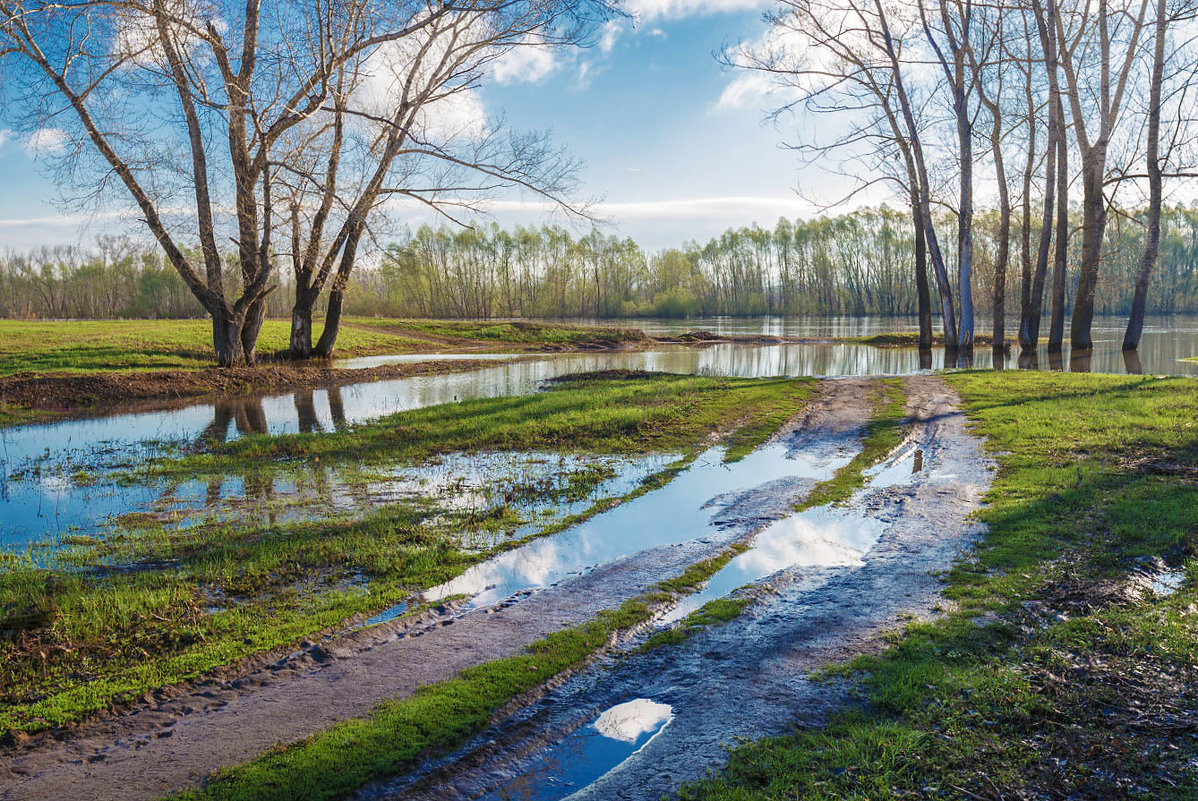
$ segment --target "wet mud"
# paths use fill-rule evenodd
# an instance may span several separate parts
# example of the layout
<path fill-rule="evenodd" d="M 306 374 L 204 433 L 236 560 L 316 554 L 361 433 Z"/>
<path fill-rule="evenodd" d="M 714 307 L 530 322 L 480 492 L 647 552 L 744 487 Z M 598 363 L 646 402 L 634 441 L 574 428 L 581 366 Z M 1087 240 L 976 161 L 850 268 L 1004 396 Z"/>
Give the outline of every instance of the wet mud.
<path fill-rule="evenodd" d="M 884 635 L 911 619 L 932 617 L 942 602 L 936 571 L 947 569 L 980 535 L 980 525 L 969 518 L 990 482 L 990 467 L 978 439 L 970 435 L 951 391 L 937 377 L 908 378 L 909 410 L 915 421 L 910 434 L 844 507 L 810 511 L 827 519 L 839 516 L 843 528 L 854 518 L 870 533 L 858 536 L 857 551 L 843 558 L 828 558 L 826 550 L 798 547 L 790 551 L 791 563 L 758 580 L 747 590 L 759 600 L 738 618 L 677 645 L 641 652 L 635 648 L 577 675 L 448 758 L 428 763 L 420 772 L 369 787 L 358 795 L 364 799 L 657 799 L 721 766 L 738 739 L 785 733 L 794 726 L 815 726 L 848 701 L 848 680 L 812 680 L 812 671 L 884 647 Z M 668 720 L 632 751 L 603 747 L 602 717 L 632 701 Z M 758 534 L 755 549 L 776 545 L 782 536 L 767 527 Z M 795 542 L 811 544 L 811 527 L 792 525 Z"/>
<path fill-rule="evenodd" d="M 22 745 L 8 747 L 0 767 L 0 799 L 136 799 L 157 797 L 167 791 L 195 785 L 214 770 L 250 759 L 275 745 L 300 739 L 342 720 L 366 715 L 379 701 L 409 696 L 418 687 L 451 678 L 464 668 L 512 655 L 547 634 L 584 622 L 739 541 L 745 541 L 764 526 L 787 515 L 797 499 L 860 449 L 860 429 L 871 413 L 867 379 L 825 381 L 796 420 L 773 441 L 745 459 L 744 479 L 725 485 L 706 480 L 695 483 L 688 501 L 701 511 L 702 525 L 643 542 L 641 547 L 602 553 L 598 564 L 573 564 L 530 585 L 511 585 L 502 599 L 483 597 L 489 584 L 464 589 L 470 599 L 328 638 L 252 667 L 240 675 L 232 673 L 147 697 L 142 705 L 71 730 L 42 735 Z M 669 492 L 673 483 L 638 500 Z M 620 506 L 606 514 L 625 514 Z"/>

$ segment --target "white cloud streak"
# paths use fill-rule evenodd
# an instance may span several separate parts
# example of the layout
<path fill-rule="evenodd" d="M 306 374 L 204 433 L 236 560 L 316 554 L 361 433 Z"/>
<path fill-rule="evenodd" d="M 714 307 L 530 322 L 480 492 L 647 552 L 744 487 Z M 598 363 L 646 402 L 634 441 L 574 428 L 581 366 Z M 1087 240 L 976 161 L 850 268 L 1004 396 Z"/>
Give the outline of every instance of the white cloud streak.
<path fill-rule="evenodd" d="M 626 6 L 627 10 L 642 23 L 662 19 L 671 20 L 694 16 L 743 11 L 758 9 L 768 5 L 768 0 L 630 0 Z"/>
<path fill-rule="evenodd" d="M 509 50 L 495 62 L 492 68 L 492 75 L 499 84 L 528 83 L 540 83 L 554 73 L 558 66 L 554 52 L 547 46 L 526 38 L 524 43 Z"/>

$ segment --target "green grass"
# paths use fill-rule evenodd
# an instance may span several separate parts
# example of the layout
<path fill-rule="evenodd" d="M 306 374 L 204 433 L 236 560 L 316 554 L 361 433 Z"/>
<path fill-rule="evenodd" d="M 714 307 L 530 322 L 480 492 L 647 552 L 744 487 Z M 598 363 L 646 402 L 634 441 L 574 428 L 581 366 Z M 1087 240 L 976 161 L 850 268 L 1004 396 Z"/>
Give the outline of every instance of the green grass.
<path fill-rule="evenodd" d="M 529 320 L 501 321 L 350 318 L 352 323 L 407 335 L 430 335 L 434 337 L 518 346 L 535 346 L 575 346 L 608 347 L 631 344 L 644 344 L 649 340 L 641 330 L 611 326 L 591 326 L 551 323 Z"/>
<path fill-rule="evenodd" d="M 679 621 L 677 625 L 654 633 L 642 644 L 641 650 L 647 651 L 663 647 L 680 645 L 699 633 L 737 618 L 754 601 L 750 598 L 719 598 L 708 602 Z"/>
<path fill-rule="evenodd" d="M 211 322 L 203 320 L 31 321 L 0 320 L 0 376 L 26 372 L 43 373 L 84 373 L 102 371 L 190 370 L 213 367 Z M 424 343 L 418 339 L 346 325 L 339 334 L 338 356 L 356 356 L 419 350 Z M 258 345 L 258 354 L 267 355 L 288 348 L 290 321 L 269 320 L 264 323 Z"/>
<path fill-rule="evenodd" d="M 950 572 L 946 593 L 956 608 L 938 621 L 911 625 L 882 656 L 859 659 L 852 666 L 862 683 L 862 700 L 824 726 L 738 747 L 723 774 L 684 789 L 682 799 L 966 798 L 1045 797 L 1191 799 L 1198 796 L 1197 743 L 1192 733 L 1198 713 L 1198 595 L 1195 591 L 1198 512 L 1194 479 L 1184 471 L 1198 466 L 1198 380 L 1037 373 L 973 373 L 950 374 L 976 430 L 1001 466 L 981 516 L 989 529 L 975 555 Z M 1189 581 L 1172 597 L 1126 595 L 1123 590 L 1137 558 L 1161 557 L 1187 571 Z M 1182 465 L 1174 475 L 1153 465 Z"/>
<path fill-rule="evenodd" d="M 728 459 L 738 459 L 762 441 L 799 410 L 812 382 L 800 379 L 737 379 L 647 374 L 616 380 L 601 374 L 557 383 L 544 392 L 508 398 L 472 400 L 401 413 L 336 433 L 248 436 L 205 453 L 152 466 L 153 471 L 190 474 L 249 469 L 276 461 L 351 460 L 364 466 L 399 459 L 418 461 L 449 451 L 509 450 L 584 450 L 600 453 L 640 453 L 694 449 L 711 436 L 727 433 Z"/>
<path fill-rule="evenodd" d="M 552 533 L 622 501 L 599 498 L 583 513 L 526 520 L 513 504 L 532 488 L 517 487 L 486 513 L 444 511 L 434 499 L 393 504 L 354 520 L 319 517 L 304 522 L 274 523 L 267 518 L 277 511 L 270 489 L 278 475 L 293 479 L 318 492 L 327 470 L 351 486 L 368 486 L 377 472 L 369 467 L 420 464 L 439 453 L 488 449 L 587 451 L 604 453 L 699 452 L 716 433 L 742 451 L 763 440 L 800 409 L 811 385 L 808 381 L 757 381 L 661 376 L 623 380 L 578 379 L 536 396 L 492 399 L 404 412 L 344 433 L 250 438 L 217 456 L 200 454 L 158 463 L 153 481 L 166 492 L 175 479 L 245 483 L 249 517 L 179 529 L 142 515 L 129 516 L 113 532 L 98 538 L 73 537 L 59 550 L 6 555 L 0 578 L 0 660 L 5 666 L 0 691 L 0 730 L 37 730 L 75 720 L 152 689 L 192 678 L 255 653 L 285 647 L 361 613 L 374 613 L 455 575 L 493 551 L 469 552 L 462 546 L 480 532 L 502 534 L 493 549 L 513 547 L 516 527 L 532 522 L 540 533 Z M 581 469 L 558 488 L 563 499 L 583 497 L 608 474 L 601 470 Z M 652 476 L 624 499 L 663 485 L 682 468 L 677 463 Z M 51 559 L 49 566 L 34 563 L 33 556 Z"/>
<path fill-rule="evenodd" d="M 838 469 L 830 479 L 820 483 L 795 506 L 797 511 L 844 502 L 865 483 L 865 471 L 879 462 L 902 441 L 910 427 L 905 410 L 906 399 L 900 379 L 879 379 L 873 383 L 875 408 L 866 426 L 862 440 L 862 448 L 849 463 Z"/>
<path fill-rule="evenodd" d="M 200 369 L 214 366 L 211 323 L 205 320 L 21 321 L 0 319 L 0 377 L 20 373 L 78 373 Z M 335 353 L 339 357 L 454 350 L 464 347 L 473 350 L 524 351 L 547 347 L 608 347 L 646 342 L 644 334 L 635 329 L 528 322 L 488 322 L 349 318 L 342 324 Z M 270 319 L 263 324 L 257 350 L 264 357 L 287 349 L 291 321 Z M 449 341 L 430 340 L 430 336 L 453 339 Z M 320 336 L 319 324 L 314 331 L 315 338 Z"/>
<path fill-rule="evenodd" d="M 555 676 L 583 664 L 623 632 L 649 621 L 655 609 L 695 590 L 744 548 L 734 545 L 716 557 L 696 563 L 683 572 L 613 610 L 603 611 L 591 622 L 557 632 L 529 646 L 525 653 L 469 668 L 452 680 L 422 687 L 410 697 L 381 703 L 368 717 L 343 722 L 306 739 L 215 775 L 201 789 L 183 792 L 171 797 L 184 801 L 318 801 L 343 797 L 372 779 L 398 775 L 413 766 L 422 757 L 453 748 L 484 728 L 499 708 L 523 693 L 536 689 Z M 728 604 L 708 603 L 705 626 L 733 618 L 745 604 L 735 601 Z"/>

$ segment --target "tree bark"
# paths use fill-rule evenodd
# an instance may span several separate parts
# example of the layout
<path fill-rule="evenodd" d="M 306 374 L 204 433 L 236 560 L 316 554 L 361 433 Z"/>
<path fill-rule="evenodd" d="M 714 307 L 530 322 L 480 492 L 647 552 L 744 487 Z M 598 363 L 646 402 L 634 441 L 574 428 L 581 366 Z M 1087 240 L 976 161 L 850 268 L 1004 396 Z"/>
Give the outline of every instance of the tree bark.
<path fill-rule="evenodd" d="M 1137 350 L 1143 331 L 1147 292 L 1152 273 L 1158 258 L 1161 229 L 1162 189 L 1162 175 L 1159 151 L 1161 100 L 1165 54 L 1166 10 L 1165 0 L 1157 0 L 1157 15 L 1154 45 L 1154 56 L 1150 90 L 1146 165 L 1150 192 L 1148 230 L 1144 256 L 1137 276 L 1131 310 L 1122 346 L 1124 352 Z"/>
<path fill-rule="evenodd" d="M 1035 267 L 1022 315 L 1019 335 L 1020 347 L 1023 352 L 1035 352 L 1038 346 L 1044 292 L 1049 254 L 1052 242 L 1054 201 L 1057 190 L 1056 182 L 1058 169 L 1063 176 L 1066 172 L 1065 165 L 1058 165 L 1059 145 L 1064 139 L 1063 108 L 1058 101 L 1059 97 L 1055 0 L 1049 0 L 1046 12 L 1037 1 L 1033 6 L 1042 49 L 1045 55 L 1045 67 L 1049 84 L 1049 113 L 1046 155 L 1043 214 Z"/>
<path fill-rule="evenodd" d="M 1058 163 L 1057 176 L 1057 196 L 1056 205 L 1057 215 L 1054 263 L 1053 267 L 1051 312 L 1048 348 L 1050 352 L 1058 352 L 1063 348 L 1069 234 L 1068 143 L 1063 130 L 1063 105 L 1057 100 L 1057 114 L 1061 124 L 1061 135 L 1057 142 Z M 1089 330 L 1089 322 L 1086 326 L 1087 334 Z"/>
<path fill-rule="evenodd" d="M 927 272 L 927 248 L 920 204 L 917 190 L 913 190 L 911 201 L 915 258 L 917 298 L 917 307 L 919 323 L 919 348 L 922 350 L 931 348 L 933 344 L 933 324 L 929 282 Z"/>

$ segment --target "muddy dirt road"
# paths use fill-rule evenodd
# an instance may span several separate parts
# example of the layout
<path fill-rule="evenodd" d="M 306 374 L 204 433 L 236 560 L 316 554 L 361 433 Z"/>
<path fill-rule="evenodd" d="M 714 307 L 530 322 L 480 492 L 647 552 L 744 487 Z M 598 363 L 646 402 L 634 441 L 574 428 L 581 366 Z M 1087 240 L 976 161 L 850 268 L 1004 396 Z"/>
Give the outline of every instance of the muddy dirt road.
<path fill-rule="evenodd" d="M 844 508 L 804 512 L 811 526 L 790 525 L 791 536 L 815 541 L 834 524 L 878 532 L 851 554 L 807 547 L 791 551 L 797 561 L 760 580 L 751 592 L 760 599 L 737 619 L 680 645 L 629 655 L 592 667 L 449 758 L 438 761 L 416 774 L 365 789 L 361 799 L 657 799 L 725 762 L 725 747 L 740 739 L 783 733 L 795 725 L 812 725 L 847 700 L 846 683 L 810 680 L 811 671 L 882 647 L 882 636 L 911 618 L 935 615 L 941 585 L 932 572 L 947 569 L 980 532 L 970 516 L 990 482 L 990 471 L 979 440 L 968 433 L 952 392 L 934 376 L 907 379 L 908 409 L 915 422 L 909 436 Z M 768 528 L 757 535 L 756 549 L 771 547 L 776 538 Z"/>
<path fill-rule="evenodd" d="M 277 744 L 294 741 L 347 718 L 360 717 L 382 700 L 407 696 L 419 686 L 451 678 L 464 668 L 510 655 L 551 632 L 576 625 L 711 556 L 787 514 L 793 502 L 860 448 L 859 431 L 871 412 L 867 379 L 825 381 L 799 416 L 772 444 L 784 448 L 795 469 L 714 497 L 696 495 L 691 500 L 707 523 L 662 539 L 654 547 L 575 572 L 552 583 L 489 606 L 451 608 L 386 623 L 306 647 L 295 654 L 283 655 L 239 676 L 227 676 L 175 691 L 165 701 L 148 697 L 143 705 L 55 736 L 41 736 L 22 746 L 8 747 L 0 763 L 0 799 L 30 801 L 37 799 L 144 799 L 196 784 L 215 769 L 248 760 Z M 631 503 L 663 497 L 673 484 Z M 606 514 L 631 514 L 628 503 Z"/>

